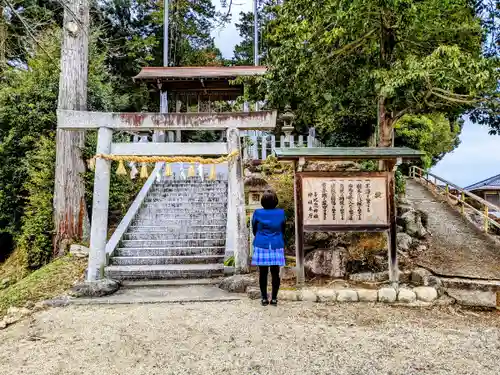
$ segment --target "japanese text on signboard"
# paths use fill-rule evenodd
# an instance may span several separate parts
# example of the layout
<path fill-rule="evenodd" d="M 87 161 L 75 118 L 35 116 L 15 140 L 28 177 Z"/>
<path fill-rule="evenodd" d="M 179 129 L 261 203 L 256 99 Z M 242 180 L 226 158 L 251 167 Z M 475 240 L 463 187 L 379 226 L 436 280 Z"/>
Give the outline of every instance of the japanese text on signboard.
<path fill-rule="evenodd" d="M 302 181 L 303 217 L 304 225 L 387 225 L 388 221 L 387 208 L 387 186 L 385 177 L 336 178 L 322 177 L 304 177 Z"/>

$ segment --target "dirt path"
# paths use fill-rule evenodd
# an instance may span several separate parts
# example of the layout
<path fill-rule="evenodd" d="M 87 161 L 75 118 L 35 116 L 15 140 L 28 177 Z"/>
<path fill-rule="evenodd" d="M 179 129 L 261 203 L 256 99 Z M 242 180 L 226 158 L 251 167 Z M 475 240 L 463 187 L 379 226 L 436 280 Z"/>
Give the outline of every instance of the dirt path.
<path fill-rule="evenodd" d="M 500 361 L 500 316 L 494 313 L 453 313 L 446 310 L 413 310 L 361 304 L 324 306 L 320 304 L 284 303 L 277 308 L 262 308 L 256 301 L 242 300 L 237 302 L 181 304 L 108 306 L 75 306 L 43 312 L 26 321 L 0 331 L 0 374 L 66 375 L 73 374 L 105 375 L 232 374 L 368 374 L 372 375 L 385 374 L 454 374 L 497 374 Z"/>
<path fill-rule="evenodd" d="M 423 254 L 418 260 L 419 264 L 431 270 L 438 275 L 454 277 L 463 277 L 500 280 L 500 247 L 492 240 L 482 233 L 474 225 L 463 218 L 444 201 L 437 199 L 429 190 L 413 180 L 407 179 L 407 199 L 414 204 L 416 208 L 421 209 L 429 215 L 428 227 L 432 235 L 430 249 Z"/>

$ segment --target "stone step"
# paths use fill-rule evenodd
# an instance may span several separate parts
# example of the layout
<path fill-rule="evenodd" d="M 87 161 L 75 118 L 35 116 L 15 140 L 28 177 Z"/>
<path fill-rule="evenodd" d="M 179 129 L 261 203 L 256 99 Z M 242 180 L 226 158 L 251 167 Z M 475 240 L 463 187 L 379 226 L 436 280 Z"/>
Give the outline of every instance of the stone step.
<path fill-rule="evenodd" d="M 160 256 L 169 256 L 210 255 L 223 255 L 225 252 L 225 246 L 213 247 L 199 246 L 201 247 L 178 247 L 134 248 L 125 248 L 119 247 L 113 252 L 113 256 L 122 257 L 137 257 Z"/>
<path fill-rule="evenodd" d="M 212 220 L 225 220 L 227 213 L 222 210 L 216 213 L 212 212 L 208 213 L 198 212 L 188 212 L 181 215 L 182 212 L 174 211 L 173 210 L 168 212 L 162 211 L 158 211 L 157 213 L 151 214 L 147 212 L 141 212 L 137 215 L 136 220 L 148 219 L 161 220 L 169 220 L 173 219 L 178 220 L 203 220 L 204 223 L 210 224 L 209 221 Z"/>
<path fill-rule="evenodd" d="M 227 185 L 227 180 L 203 180 L 203 181 L 200 179 L 196 180 L 196 178 L 192 178 L 192 180 L 165 180 L 160 182 L 156 181 L 154 185 L 154 186 L 163 185 L 174 185 L 172 186 L 181 185 L 191 184 L 202 185 Z"/>
<path fill-rule="evenodd" d="M 169 210 L 176 212 L 180 212 L 184 211 L 189 212 L 196 212 L 204 210 L 208 212 L 225 210 L 227 206 L 222 204 L 218 205 L 200 205 L 196 204 L 190 205 L 167 205 L 157 202 L 155 203 L 150 203 L 145 207 L 141 208 L 140 212 L 160 211 Z"/>
<path fill-rule="evenodd" d="M 146 248 L 169 247 L 218 247 L 225 246 L 225 239 L 186 239 L 182 240 L 176 239 L 169 240 L 122 240 L 120 247 L 129 248 Z"/>
<path fill-rule="evenodd" d="M 223 231 L 215 232 L 201 232 L 203 231 L 196 232 L 181 232 L 173 230 L 162 232 L 141 232 L 125 233 L 123 239 L 124 240 L 160 240 L 183 239 L 200 239 L 204 238 L 209 239 L 226 239 L 226 233 L 225 228 Z"/>
<path fill-rule="evenodd" d="M 153 185 L 150 190 L 189 190 L 193 189 L 198 190 L 227 190 L 228 186 L 224 184 L 214 184 L 210 185 L 202 184 L 194 184 L 174 185 L 167 184 L 163 185 Z"/>
<path fill-rule="evenodd" d="M 174 265 L 143 265 L 121 266 L 109 266 L 105 268 L 105 273 L 107 277 L 118 280 L 162 279 L 202 278 L 218 277 L 223 275 L 224 271 L 224 264 L 176 264 Z"/>
<path fill-rule="evenodd" d="M 189 223 L 181 223 L 173 222 L 169 225 L 161 226 L 160 225 L 146 226 L 139 226 L 131 225 L 128 229 L 128 233 L 154 233 L 158 232 L 163 233 L 168 231 L 183 232 L 195 231 L 196 232 L 226 232 L 226 225 L 185 225 Z"/>
<path fill-rule="evenodd" d="M 486 292 L 495 292 L 500 291 L 500 280 L 489 280 L 475 279 L 455 278 L 439 277 L 441 281 L 444 288 L 481 291 Z"/>
<path fill-rule="evenodd" d="M 227 204 L 226 202 L 185 202 L 179 203 L 181 202 L 163 201 L 154 201 L 152 202 L 148 202 L 148 204 L 143 206 L 142 209 L 186 209 L 188 210 L 192 208 L 195 209 L 208 209 L 206 210 L 222 209 L 226 208 Z"/>
<path fill-rule="evenodd" d="M 178 186 L 165 186 L 163 187 L 152 187 L 150 190 L 151 193 L 166 193 L 181 192 L 185 193 L 194 192 L 201 192 L 206 193 L 227 191 L 228 190 L 226 186 L 211 186 L 207 187 L 197 186 L 184 186 L 186 187 Z"/>
<path fill-rule="evenodd" d="M 219 278 L 209 278 L 207 279 L 177 279 L 155 280 L 124 280 L 121 284 L 121 289 L 151 288 L 162 287 L 179 287 L 186 286 L 209 285 L 216 285 L 220 283 L 221 279 Z"/>
<path fill-rule="evenodd" d="M 112 265 L 154 265 L 177 264 L 210 264 L 223 263 L 224 259 L 224 255 L 189 255 L 185 256 L 158 256 L 118 257 L 112 257 L 110 260 Z"/>
<path fill-rule="evenodd" d="M 221 218 L 224 218 L 226 214 L 226 208 L 211 208 L 209 209 L 201 207 L 197 207 L 183 208 L 180 207 L 162 208 L 153 205 L 145 209 L 140 210 L 137 217 L 140 218 L 145 218 L 150 217 L 154 218 L 166 216 L 171 217 L 196 217 L 200 216 L 207 217 L 221 216 Z"/>
<path fill-rule="evenodd" d="M 188 205 L 197 204 L 213 204 L 218 205 L 223 204 L 227 204 L 227 197 L 213 196 L 215 197 L 208 197 L 204 199 L 186 199 L 183 197 L 173 196 L 168 199 L 161 199 L 161 203 L 168 204 Z M 152 202 L 156 202 L 158 201 L 149 200 Z"/>
<path fill-rule="evenodd" d="M 210 217 L 204 216 L 200 213 L 201 214 L 194 214 L 191 216 L 176 217 L 175 215 L 164 214 L 150 215 L 140 215 L 134 220 L 133 225 L 154 225 L 154 224 L 166 226 L 174 220 L 181 220 L 188 225 L 192 222 L 195 224 L 219 224 L 226 223 L 226 216 L 221 214 L 214 214 Z"/>
<path fill-rule="evenodd" d="M 209 225 L 222 226 L 226 226 L 227 222 L 226 218 L 221 219 L 211 218 L 173 218 L 165 217 L 163 218 L 157 218 L 153 219 L 149 218 L 136 218 L 132 224 L 132 227 L 145 227 L 149 226 L 162 227 L 168 227 L 174 225 L 185 225 L 186 227 L 199 226 Z"/>
<path fill-rule="evenodd" d="M 168 194 L 157 193 L 159 194 L 148 194 L 144 201 L 145 202 L 154 202 L 159 201 L 174 202 L 183 201 L 187 203 L 198 202 L 206 202 L 213 201 L 218 203 L 227 202 L 228 198 L 226 192 L 218 193 L 213 193 L 207 194 L 201 193 L 185 194 L 181 192 L 176 193 Z"/>

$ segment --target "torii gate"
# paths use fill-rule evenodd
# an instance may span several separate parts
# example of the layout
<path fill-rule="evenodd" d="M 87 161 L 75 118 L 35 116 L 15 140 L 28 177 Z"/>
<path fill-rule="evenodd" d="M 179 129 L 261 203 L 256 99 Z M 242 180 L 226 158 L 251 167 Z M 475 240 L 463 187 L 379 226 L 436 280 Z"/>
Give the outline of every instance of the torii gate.
<path fill-rule="evenodd" d="M 128 156 L 196 156 L 230 154 L 235 151 L 240 152 L 234 162 L 229 163 L 228 184 L 229 193 L 227 223 L 226 254 L 231 253 L 235 255 L 235 272 L 246 272 L 248 268 L 248 232 L 246 222 L 240 138 L 240 130 L 267 129 L 275 129 L 277 115 L 277 111 L 235 112 L 222 112 L 216 113 L 206 112 L 184 113 L 125 113 L 60 110 L 57 113 L 57 128 L 66 131 L 97 129 L 98 133 L 96 154 Z M 107 262 L 106 247 L 108 227 L 108 214 L 111 162 L 103 158 L 96 158 L 95 168 L 89 264 L 87 281 L 93 281 L 102 277 Z M 158 131 L 207 130 L 224 130 L 227 135 L 227 142 L 203 143 L 166 143 L 162 142 L 142 143 L 113 143 L 112 138 L 114 131 L 124 131 L 143 132 L 152 130 Z M 229 86 L 229 77 L 242 75 L 242 69 L 255 67 L 207 67 L 208 72 L 202 73 L 187 69 L 189 73 L 184 78 L 189 89 L 193 90 L 193 81 L 198 80 L 203 87 L 203 92 L 208 96 L 213 89 L 222 98 L 229 99 L 242 92 L 242 88 L 233 85 Z M 180 68 L 145 68 L 155 71 L 156 75 L 147 77 L 156 81 L 160 90 L 163 84 L 157 73 Z M 206 86 L 211 79 L 213 88 Z M 221 87 L 221 79 L 227 83 Z M 205 68 L 190 68 L 199 70 Z"/>

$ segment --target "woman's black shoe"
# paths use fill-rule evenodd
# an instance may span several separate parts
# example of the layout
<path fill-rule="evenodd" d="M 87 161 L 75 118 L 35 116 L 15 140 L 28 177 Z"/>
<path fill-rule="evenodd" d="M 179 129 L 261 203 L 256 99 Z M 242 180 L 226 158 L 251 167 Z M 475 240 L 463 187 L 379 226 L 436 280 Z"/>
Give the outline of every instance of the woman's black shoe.
<path fill-rule="evenodd" d="M 277 300 L 276 299 L 272 299 L 270 303 L 272 306 L 277 306 Z"/>
<path fill-rule="evenodd" d="M 261 301 L 262 306 L 266 306 L 269 305 L 269 301 L 268 300 L 263 298 Z"/>

